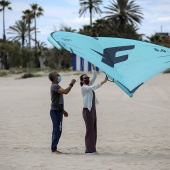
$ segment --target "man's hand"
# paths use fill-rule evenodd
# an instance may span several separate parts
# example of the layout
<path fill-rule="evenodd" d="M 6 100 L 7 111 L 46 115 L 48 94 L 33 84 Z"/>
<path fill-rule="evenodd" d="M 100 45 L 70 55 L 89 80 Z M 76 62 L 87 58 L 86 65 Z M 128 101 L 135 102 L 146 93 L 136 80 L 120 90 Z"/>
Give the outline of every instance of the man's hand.
<path fill-rule="evenodd" d="M 64 109 L 63 113 L 64 117 L 68 117 L 68 114 Z"/>
<path fill-rule="evenodd" d="M 77 80 L 73 79 L 71 80 L 71 84 L 74 84 L 76 81 Z"/>

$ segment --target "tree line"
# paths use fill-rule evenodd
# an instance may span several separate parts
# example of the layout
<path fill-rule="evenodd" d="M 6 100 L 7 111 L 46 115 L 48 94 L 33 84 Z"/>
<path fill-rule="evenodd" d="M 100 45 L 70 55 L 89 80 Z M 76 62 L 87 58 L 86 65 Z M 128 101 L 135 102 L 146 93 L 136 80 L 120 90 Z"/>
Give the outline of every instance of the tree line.
<path fill-rule="evenodd" d="M 47 48 L 45 43 L 37 40 L 38 27 L 37 26 L 37 20 L 39 17 L 43 17 L 44 9 L 36 3 L 30 4 L 30 9 L 22 10 L 22 15 L 20 20 L 16 21 L 14 25 L 9 27 L 6 31 L 5 24 L 5 12 L 8 10 L 12 10 L 12 2 L 5 0 L 0 0 L 0 12 L 2 12 L 3 22 L 2 26 L 3 28 L 3 35 L 1 40 L 0 38 L 0 69 L 6 69 L 15 68 L 21 66 L 25 68 L 38 68 L 49 67 L 55 69 L 59 69 L 70 68 L 72 64 L 72 58 L 71 54 L 64 50 L 59 51 L 54 48 L 51 49 Z M 79 16 L 81 17 L 86 14 L 87 11 L 90 15 L 90 20 L 89 25 L 85 25 L 78 30 L 76 30 L 70 27 L 63 26 L 59 29 L 63 31 L 76 32 L 82 34 L 91 36 L 104 37 L 114 37 L 134 39 L 143 41 L 142 37 L 145 34 L 138 34 L 139 26 L 144 18 L 140 6 L 135 3 L 135 0 L 112 0 L 108 6 L 104 6 L 105 12 L 104 10 L 105 16 L 98 19 L 93 22 L 93 16 L 96 14 L 102 14 L 101 8 L 102 0 L 79 0 L 80 9 L 79 10 Z M 156 34 L 149 37 L 147 37 L 149 42 L 170 47 L 170 39 L 168 35 Z M 11 35 L 9 39 L 6 39 L 6 34 Z"/>

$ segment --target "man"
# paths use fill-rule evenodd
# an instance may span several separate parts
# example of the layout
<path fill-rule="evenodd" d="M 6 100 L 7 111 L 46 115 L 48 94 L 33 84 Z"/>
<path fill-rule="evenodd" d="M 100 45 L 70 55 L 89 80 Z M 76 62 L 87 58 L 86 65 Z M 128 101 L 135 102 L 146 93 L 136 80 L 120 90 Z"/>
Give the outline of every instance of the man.
<path fill-rule="evenodd" d="M 53 126 L 52 136 L 52 140 L 51 149 L 52 153 L 60 154 L 61 152 L 58 151 L 57 148 L 58 143 L 61 136 L 62 130 L 62 124 L 63 114 L 66 118 L 68 115 L 68 114 L 64 109 L 64 101 L 63 94 L 68 94 L 76 81 L 75 79 L 72 79 L 71 82 L 67 88 L 63 89 L 63 88 L 59 86 L 59 82 L 61 81 L 61 76 L 55 71 L 54 71 L 49 74 L 49 78 L 51 81 L 52 82 L 50 90 L 51 94 L 51 107 L 50 114 Z"/>

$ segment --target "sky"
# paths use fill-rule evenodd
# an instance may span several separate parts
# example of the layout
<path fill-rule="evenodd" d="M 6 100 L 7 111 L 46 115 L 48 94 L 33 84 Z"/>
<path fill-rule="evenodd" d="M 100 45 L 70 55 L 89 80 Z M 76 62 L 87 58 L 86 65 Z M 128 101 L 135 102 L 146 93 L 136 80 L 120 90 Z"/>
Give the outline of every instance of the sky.
<path fill-rule="evenodd" d="M 80 18 L 78 13 L 80 8 L 79 0 L 7 0 L 11 3 L 12 11 L 6 9 L 5 16 L 6 23 L 5 25 L 7 33 L 10 25 L 11 26 L 15 25 L 15 22 L 21 19 L 22 13 L 25 9 L 30 9 L 30 4 L 36 3 L 44 9 L 44 15 L 37 19 L 37 27 L 40 32 L 38 33 L 37 37 L 40 42 L 45 42 L 49 48 L 53 46 L 48 42 L 47 37 L 50 33 L 54 31 L 58 31 L 62 26 L 70 27 L 73 29 L 79 30 L 84 25 L 90 25 L 89 13 L 88 12 Z M 140 6 L 144 18 L 141 24 L 137 26 L 139 27 L 138 33 L 145 34 L 146 36 L 150 36 L 158 32 L 166 32 L 170 33 L 170 0 L 135 0 L 135 4 Z M 113 0 L 103 0 L 103 4 L 99 7 L 104 11 L 106 11 L 105 6 L 109 6 Z M 2 38 L 3 34 L 2 21 L 2 12 L 0 12 L 0 37 Z M 102 18 L 105 14 L 100 15 L 94 14 L 93 21 L 99 18 Z M 11 35 L 6 35 L 7 39 Z"/>

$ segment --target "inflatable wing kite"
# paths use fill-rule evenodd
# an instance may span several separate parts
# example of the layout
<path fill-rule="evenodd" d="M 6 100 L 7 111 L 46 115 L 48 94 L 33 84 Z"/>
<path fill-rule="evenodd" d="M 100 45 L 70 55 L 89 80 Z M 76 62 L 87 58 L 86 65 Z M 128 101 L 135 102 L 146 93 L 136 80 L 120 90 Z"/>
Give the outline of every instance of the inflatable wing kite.
<path fill-rule="evenodd" d="M 133 40 L 120 38 L 98 37 L 92 37 L 83 35 L 76 33 L 66 32 L 61 31 L 57 32 L 53 32 L 49 34 L 48 39 L 56 48 L 61 49 L 65 49 L 81 57 L 90 62 L 99 68 L 112 80 L 126 93 L 132 98 L 133 94 L 142 84 L 155 75 L 169 68 L 170 68 L 170 49 L 165 47 L 152 44 L 140 41 Z"/>

